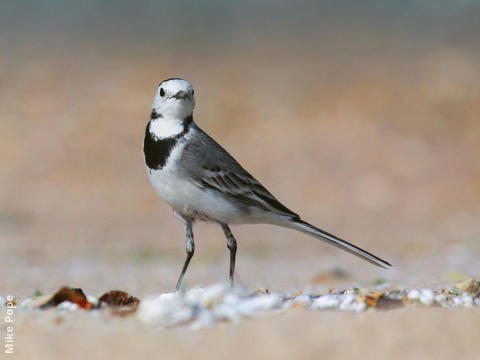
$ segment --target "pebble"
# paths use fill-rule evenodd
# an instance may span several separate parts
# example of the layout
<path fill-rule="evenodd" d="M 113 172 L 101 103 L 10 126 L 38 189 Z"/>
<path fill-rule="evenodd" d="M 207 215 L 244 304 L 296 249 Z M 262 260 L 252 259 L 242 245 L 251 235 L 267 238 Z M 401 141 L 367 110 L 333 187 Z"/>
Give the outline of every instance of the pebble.
<path fill-rule="evenodd" d="M 312 302 L 311 308 L 317 310 L 331 309 L 335 309 L 339 304 L 341 300 L 342 295 L 338 294 L 328 294 L 319 297 Z"/>
<path fill-rule="evenodd" d="M 198 293 L 202 295 L 199 299 L 199 302 L 204 306 L 208 308 L 212 307 L 217 303 L 222 300 L 226 293 L 228 288 L 224 285 L 220 284 L 216 284 L 207 287 L 200 293 Z"/>
<path fill-rule="evenodd" d="M 366 303 L 362 301 L 363 302 L 357 302 L 355 295 L 351 294 L 352 293 L 348 293 L 343 296 L 343 298 L 338 307 L 339 310 L 344 311 L 348 311 L 359 312 L 365 309 L 366 305 Z"/>
<path fill-rule="evenodd" d="M 271 294 L 264 294 L 250 297 L 238 303 L 236 307 L 236 310 L 240 315 L 247 316 L 253 315 L 257 313 L 275 309 L 278 308 L 283 301 L 284 297 L 276 292 Z"/>
<path fill-rule="evenodd" d="M 310 307 L 313 301 L 313 299 L 311 296 L 302 294 L 295 297 L 294 296 L 292 300 L 290 303 L 291 306 L 296 305 L 296 304 L 301 305 L 306 308 Z"/>
<path fill-rule="evenodd" d="M 145 323 L 154 324 L 166 327 L 188 322 L 193 319 L 195 312 L 195 307 L 188 304 L 184 296 L 179 293 L 166 293 L 156 297 L 146 299 L 141 302 L 137 313 L 140 320 Z"/>
<path fill-rule="evenodd" d="M 421 303 L 427 306 L 431 306 L 434 302 L 435 300 L 435 296 L 434 292 L 430 289 L 424 289 L 422 290 L 421 290 L 419 299 Z"/>
<path fill-rule="evenodd" d="M 479 282 L 473 277 L 471 277 L 459 283 L 455 284 L 455 288 L 460 291 L 463 292 L 468 292 L 474 294 L 479 291 Z"/>
<path fill-rule="evenodd" d="M 462 293 L 462 298 L 461 296 L 462 302 L 462 306 L 468 308 L 473 306 L 474 305 L 473 298 L 470 293 L 464 292 L 466 293 Z"/>
<path fill-rule="evenodd" d="M 442 293 L 435 295 L 435 302 L 441 305 L 446 303 L 447 299 L 447 295 L 443 293 Z"/>
<path fill-rule="evenodd" d="M 408 292 L 407 298 L 412 301 L 418 300 L 420 297 L 420 291 L 416 289 L 413 289 Z"/>
<path fill-rule="evenodd" d="M 69 301 L 64 301 L 56 306 L 56 307 L 58 310 L 72 311 L 78 310 L 78 305 Z"/>

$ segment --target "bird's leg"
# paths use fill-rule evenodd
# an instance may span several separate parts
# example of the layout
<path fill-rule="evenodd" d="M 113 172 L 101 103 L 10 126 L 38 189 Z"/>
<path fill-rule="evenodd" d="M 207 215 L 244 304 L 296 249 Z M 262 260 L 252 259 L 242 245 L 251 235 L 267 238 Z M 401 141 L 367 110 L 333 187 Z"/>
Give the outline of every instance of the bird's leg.
<path fill-rule="evenodd" d="M 176 288 L 177 292 L 179 290 L 185 273 L 187 269 L 191 259 L 193 256 L 195 247 L 193 234 L 192 227 L 193 223 L 192 219 L 186 217 L 180 216 L 184 222 L 186 237 L 185 241 L 187 257 L 186 257 L 181 273 L 177 282 Z"/>
<path fill-rule="evenodd" d="M 227 246 L 230 252 L 230 266 L 229 275 L 231 286 L 233 286 L 234 282 L 235 261 L 236 259 L 237 244 L 236 240 L 233 235 L 228 225 L 222 223 L 221 225 L 226 237 L 227 241 Z"/>

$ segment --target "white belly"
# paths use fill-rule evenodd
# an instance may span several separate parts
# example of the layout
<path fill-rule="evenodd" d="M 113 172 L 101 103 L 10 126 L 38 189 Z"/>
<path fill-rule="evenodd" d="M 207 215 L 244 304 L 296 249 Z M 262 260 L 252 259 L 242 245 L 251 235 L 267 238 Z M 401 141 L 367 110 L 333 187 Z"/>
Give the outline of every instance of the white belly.
<path fill-rule="evenodd" d="M 238 216 L 238 212 L 235 206 L 224 198 L 209 190 L 202 189 L 180 175 L 176 163 L 180 156 L 183 150 L 184 144 L 178 144 L 172 151 L 164 167 L 158 170 L 151 170 L 147 168 L 147 173 L 152 184 L 157 193 L 177 212 L 184 215 L 205 220 L 215 221 L 225 223 L 239 223 L 243 222 Z"/>

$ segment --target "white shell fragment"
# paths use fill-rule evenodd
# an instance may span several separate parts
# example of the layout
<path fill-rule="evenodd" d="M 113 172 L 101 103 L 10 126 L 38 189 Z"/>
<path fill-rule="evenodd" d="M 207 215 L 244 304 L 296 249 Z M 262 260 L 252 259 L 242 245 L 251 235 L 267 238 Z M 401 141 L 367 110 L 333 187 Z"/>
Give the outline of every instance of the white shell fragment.
<path fill-rule="evenodd" d="M 338 294 L 328 294 L 319 297 L 312 302 L 311 308 L 317 310 L 331 309 L 335 309 L 340 303 L 342 296 Z"/>
<path fill-rule="evenodd" d="M 416 289 L 415 289 L 408 291 L 408 295 L 407 298 L 412 301 L 418 300 L 420 296 L 420 291 Z"/>
<path fill-rule="evenodd" d="M 306 308 L 312 307 L 311 306 L 314 300 L 313 299 L 311 296 L 300 294 L 292 299 L 289 303 L 289 305 L 300 305 Z"/>
<path fill-rule="evenodd" d="M 421 303 L 427 306 L 431 306 L 434 302 L 435 298 L 435 296 L 434 292 L 430 289 L 423 289 L 420 294 L 420 295 L 419 299 Z"/>
<path fill-rule="evenodd" d="M 141 302 L 138 311 L 138 316 L 141 321 L 147 323 L 154 324 L 166 327 L 189 322 L 192 320 L 195 313 L 195 306 L 193 306 L 187 302 L 186 297 L 178 293 L 166 293 L 156 297 L 146 299 Z"/>
<path fill-rule="evenodd" d="M 78 305 L 69 301 L 65 301 L 61 303 L 57 306 L 58 311 L 59 310 L 72 311 L 78 310 Z"/>
<path fill-rule="evenodd" d="M 339 310 L 346 311 L 350 311 L 359 312 L 365 309 L 367 304 L 363 301 L 357 301 L 357 299 L 354 295 L 350 293 L 346 293 L 343 297 L 339 305 Z"/>

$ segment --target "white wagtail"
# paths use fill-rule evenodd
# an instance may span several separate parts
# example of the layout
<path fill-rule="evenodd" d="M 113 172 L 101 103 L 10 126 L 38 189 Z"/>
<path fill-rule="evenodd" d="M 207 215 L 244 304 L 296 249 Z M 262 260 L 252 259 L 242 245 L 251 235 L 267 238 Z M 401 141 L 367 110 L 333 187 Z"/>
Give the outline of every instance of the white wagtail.
<path fill-rule="evenodd" d="M 173 209 L 176 214 L 183 220 L 186 233 L 186 250 L 187 256 L 176 286 L 178 290 L 194 252 L 194 240 L 192 228 L 195 219 L 219 224 L 224 231 L 230 253 L 230 282 L 233 284 L 237 243 L 229 227 L 230 224 L 262 223 L 272 224 L 301 231 L 347 251 L 373 264 L 385 268 L 392 265 L 378 257 L 356 246 L 303 221 L 300 217 L 282 204 L 258 181 L 249 173 L 224 149 L 214 140 L 196 125 L 192 116 L 195 105 L 193 87 L 188 81 L 178 78 L 171 78 L 160 83 L 154 97 L 150 121 L 146 128 L 143 149 L 148 175 L 153 186 L 157 192 Z"/>

